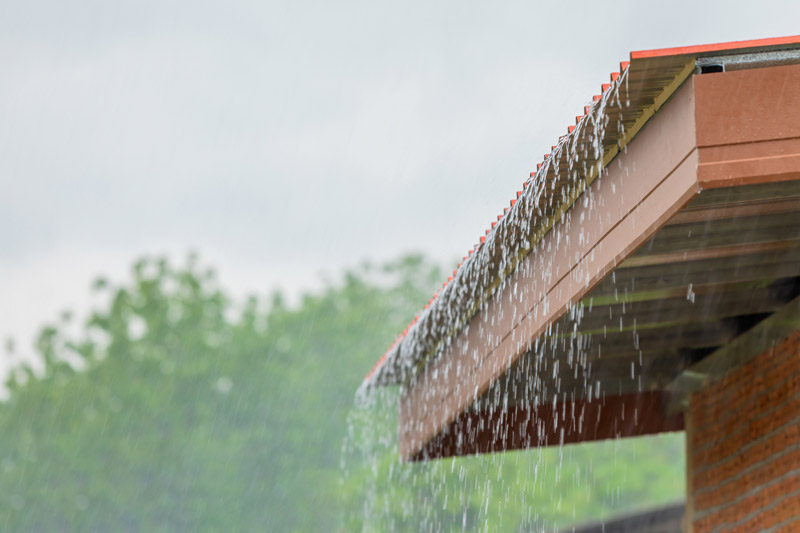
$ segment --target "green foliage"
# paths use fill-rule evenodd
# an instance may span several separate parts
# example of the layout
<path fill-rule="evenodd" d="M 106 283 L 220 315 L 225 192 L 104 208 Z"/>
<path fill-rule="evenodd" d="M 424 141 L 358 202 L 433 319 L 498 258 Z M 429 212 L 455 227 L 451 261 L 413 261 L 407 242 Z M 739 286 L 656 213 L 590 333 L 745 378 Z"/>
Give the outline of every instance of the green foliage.
<path fill-rule="evenodd" d="M 19 369 L 10 383 L 11 399 L 0 410 L 0 530 L 230 530 L 285 531 L 467 529 L 512 530 L 555 523 L 564 524 L 616 510 L 674 500 L 682 494 L 681 447 L 676 438 L 607 443 L 411 465 L 397 463 L 393 390 L 383 390 L 353 408 L 353 395 L 367 370 L 427 298 L 442 275 L 419 256 L 410 256 L 380 267 L 364 264 L 289 307 L 280 293 L 234 305 L 220 288 L 214 272 L 200 266 L 194 257 L 179 268 L 163 259 L 144 259 L 133 264 L 131 283 L 117 287 L 100 278 L 92 288 L 106 301 L 75 338 L 65 332 L 71 317 L 43 328 L 37 344 L 45 366 L 41 376 L 29 369 Z"/>

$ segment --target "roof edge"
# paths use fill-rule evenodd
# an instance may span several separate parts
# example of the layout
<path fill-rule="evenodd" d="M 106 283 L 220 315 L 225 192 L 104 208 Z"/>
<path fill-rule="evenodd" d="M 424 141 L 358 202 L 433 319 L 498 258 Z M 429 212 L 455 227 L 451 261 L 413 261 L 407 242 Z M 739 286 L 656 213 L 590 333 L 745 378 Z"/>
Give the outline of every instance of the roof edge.
<path fill-rule="evenodd" d="M 490 283 L 475 283 L 474 276 L 484 272 L 473 272 L 477 256 L 487 259 L 493 259 L 499 233 L 512 239 L 515 228 L 507 228 L 510 219 L 521 217 L 518 208 L 525 207 L 528 212 L 537 205 L 529 206 L 541 184 L 558 181 L 558 170 L 554 170 L 553 161 L 566 153 L 567 146 L 578 141 L 578 137 L 593 129 L 599 115 L 605 113 L 606 105 L 612 105 L 621 90 L 627 91 L 631 71 L 646 72 L 656 68 L 666 67 L 672 70 L 673 81 L 660 87 L 662 91 L 648 107 L 641 109 L 642 114 L 629 129 L 602 152 L 602 164 L 590 166 L 584 179 L 587 186 L 636 135 L 685 80 L 694 72 L 696 58 L 718 54 L 727 55 L 745 52 L 777 51 L 800 48 L 800 35 L 793 36 L 739 41 L 693 46 L 636 51 L 630 53 L 630 61 L 621 62 L 619 71 L 611 74 L 610 83 L 602 83 L 600 94 L 593 96 L 593 103 L 584 107 L 583 115 L 576 116 L 575 126 L 569 126 L 567 134 L 562 136 L 524 183 L 522 189 L 491 225 L 477 243 L 420 312 L 395 340 L 364 378 L 362 385 L 369 386 L 405 383 L 430 360 L 444 343 L 472 317 L 479 307 L 493 295 L 494 291 L 514 269 L 521 258 L 532 250 L 534 245 L 563 213 L 559 209 L 563 207 L 567 209 L 576 201 L 582 189 L 561 204 L 551 206 L 556 212 L 542 215 L 543 227 L 539 224 L 527 237 L 530 246 L 524 246 L 514 258 L 499 271 L 492 274 Z M 459 305 L 465 288 L 474 298 L 474 303 L 466 314 L 460 313 L 456 324 L 445 333 L 431 331 L 430 322 L 441 317 L 443 306 Z M 404 352 L 424 350 L 423 357 L 408 361 L 407 369 L 399 364 Z M 459 294 L 453 294 L 453 285 L 459 285 Z"/>
<path fill-rule="evenodd" d="M 698 54 L 719 52 L 761 47 L 770 47 L 793 44 L 800 44 L 800 35 L 792 36 L 728 42 L 680 47 L 656 49 L 630 52 L 631 60 L 681 55 L 694 55 Z"/>

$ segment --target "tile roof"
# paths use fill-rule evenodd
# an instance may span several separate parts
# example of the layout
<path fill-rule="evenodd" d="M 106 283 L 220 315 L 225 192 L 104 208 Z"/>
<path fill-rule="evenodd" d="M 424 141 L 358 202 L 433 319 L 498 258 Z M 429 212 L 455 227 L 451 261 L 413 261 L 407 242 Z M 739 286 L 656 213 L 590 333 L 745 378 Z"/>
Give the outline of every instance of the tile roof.
<path fill-rule="evenodd" d="M 430 360 L 479 309 L 534 246 L 569 209 L 587 187 L 696 70 L 696 60 L 703 57 L 800 49 L 800 36 L 785 37 L 632 52 L 629 61 L 621 61 L 619 72 L 611 73 L 609 82 L 601 85 L 600 92 L 567 129 L 567 133 L 561 136 L 503 210 L 487 229 L 424 308 L 396 339 L 365 378 L 366 383 L 374 385 L 403 383 Z"/>

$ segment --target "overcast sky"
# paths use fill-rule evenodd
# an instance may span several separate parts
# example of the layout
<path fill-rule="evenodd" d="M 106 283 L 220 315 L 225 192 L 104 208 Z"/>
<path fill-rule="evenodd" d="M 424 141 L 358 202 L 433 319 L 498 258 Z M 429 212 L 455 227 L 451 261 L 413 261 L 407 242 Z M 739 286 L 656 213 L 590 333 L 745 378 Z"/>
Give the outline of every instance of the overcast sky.
<path fill-rule="evenodd" d="M 284 287 L 292 292 L 315 285 L 321 272 L 334 273 L 363 259 L 382 260 L 416 249 L 449 264 L 469 250 L 543 156 L 631 50 L 800 34 L 800 1 L 718 2 L 422 2 L 116 1 L 0 1 L 0 337 L 15 336 L 26 350 L 35 327 L 65 308 L 87 309 L 88 282 L 100 273 L 124 280 L 130 261 L 144 253 L 167 253 L 179 259 L 191 248 L 219 269 L 224 283 L 238 293 Z"/>

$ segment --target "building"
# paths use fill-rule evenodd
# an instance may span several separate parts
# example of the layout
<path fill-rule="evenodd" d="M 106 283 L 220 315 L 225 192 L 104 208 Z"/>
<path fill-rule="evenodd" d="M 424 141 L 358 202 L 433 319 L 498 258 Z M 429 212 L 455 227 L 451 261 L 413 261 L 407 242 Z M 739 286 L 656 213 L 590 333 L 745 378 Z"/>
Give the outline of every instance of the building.
<path fill-rule="evenodd" d="M 555 146 L 440 290 L 366 378 L 369 385 L 402 385 L 399 419 L 400 450 L 404 460 L 418 460 L 685 430 L 687 446 L 687 526 L 699 532 L 721 525 L 800 528 L 800 36 L 632 53 Z"/>

